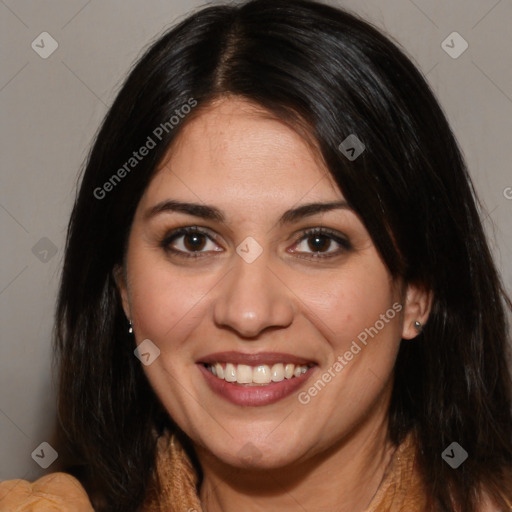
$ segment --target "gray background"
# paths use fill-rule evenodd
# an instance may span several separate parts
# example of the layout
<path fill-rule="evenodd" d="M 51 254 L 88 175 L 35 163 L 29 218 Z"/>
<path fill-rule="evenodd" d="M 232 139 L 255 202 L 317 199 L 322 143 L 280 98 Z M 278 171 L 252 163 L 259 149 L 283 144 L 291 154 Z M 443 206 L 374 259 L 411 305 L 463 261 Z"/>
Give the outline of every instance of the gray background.
<path fill-rule="evenodd" d="M 0 107 L 1 125 L 2 185 L 0 195 L 0 238 L 3 250 L 0 283 L 1 344 L 0 353 L 0 480 L 20 477 L 32 480 L 45 473 L 30 456 L 39 443 L 51 440 L 55 415 L 55 401 L 51 367 L 51 330 L 66 227 L 74 195 L 78 172 L 101 120 L 132 63 L 157 36 L 196 7 L 204 5 L 204 1 L 122 0 L 101 1 L 97 0 L 0 0 L 1 46 Z M 485 225 L 508 291 L 512 291 L 512 174 L 509 167 L 512 160 L 512 67 L 510 62 L 512 7 L 511 0 L 350 0 L 331 3 L 349 8 L 383 29 L 404 48 L 432 85 L 460 143 L 484 206 Z M 440 45 L 455 30 L 470 44 L 464 54 L 452 59 Z M 47 32 L 59 43 L 56 51 L 44 60 L 30 46 L 42 32 Z M 460 43 L 448 41 L 457 51 Z M 58 461 L 47 470 L 56 469 Z"/>

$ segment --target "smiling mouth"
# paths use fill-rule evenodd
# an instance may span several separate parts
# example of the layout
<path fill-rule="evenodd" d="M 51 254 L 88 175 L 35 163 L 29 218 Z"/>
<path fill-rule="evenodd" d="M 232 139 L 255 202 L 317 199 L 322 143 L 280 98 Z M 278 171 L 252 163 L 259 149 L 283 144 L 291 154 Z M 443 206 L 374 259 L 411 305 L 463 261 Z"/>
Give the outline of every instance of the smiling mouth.
<path fill-rule="evenodd" d="M 307 364 L 277 363 L 272 365 L 262 364 L 251 366 L 252 365 L 217 362 L 218 363 L 203 363 L 203 366 L 212 374 L 220 380 L 227 382 L 249 387 L 256 386 L 266 386 L 270 384 L 280 382 L 297 378 L 306 373 L 310 368 L 314 366 L 314 363 Z"/>

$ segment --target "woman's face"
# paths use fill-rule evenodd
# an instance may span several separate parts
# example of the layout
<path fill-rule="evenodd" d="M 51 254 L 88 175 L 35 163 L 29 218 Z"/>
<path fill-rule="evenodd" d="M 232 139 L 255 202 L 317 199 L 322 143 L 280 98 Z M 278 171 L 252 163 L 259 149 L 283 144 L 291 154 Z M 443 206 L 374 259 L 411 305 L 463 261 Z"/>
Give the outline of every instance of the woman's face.
<path fill-rule="evenodd" d="M 234 466 L 277 467 L 307 459 L 358 432 L 374 432 L 384 424 L 391 387 L 393 367 L 401 339 L 415 337 L 412 322 L 425 320 L 425 297 L 417 290 L 394 282 L 358 216 L 344 204 L 344 197 L 311 147 L 295 132 L 245 100 L 231 98 L 218 101 L 185 126 L 138 205 L 130 235 L 126 263 L 127 283 L 118 271 L 117 275 L 125 312 L 132 321 L 137 344 L 144 342 L 140 350 L 149 382 L 171 416 L 199 448 Z M 176 232 L 185 227 L 189 233 Z"/>

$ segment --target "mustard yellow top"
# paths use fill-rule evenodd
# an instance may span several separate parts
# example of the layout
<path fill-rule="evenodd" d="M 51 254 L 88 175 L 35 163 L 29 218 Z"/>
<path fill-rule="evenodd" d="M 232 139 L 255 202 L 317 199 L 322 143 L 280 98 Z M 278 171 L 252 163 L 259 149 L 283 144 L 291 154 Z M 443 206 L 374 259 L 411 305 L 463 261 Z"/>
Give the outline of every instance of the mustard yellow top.
<path fill-rule="evenodd" d="M 0 483 L 0 512 L 94 512 L 85 490 L 74 476 L 64 473 L 55 473 L 44 476 L 33 483 L 23 480 L 11 480 Z M 188 457 L 178 440 L 173 434 L 159 438 L 157 453 L 157 472 L 164 487 L 157 496 L 149 492 L 143 507 L 144 512 L 182 512 L 190 509 L 203 512 L 196 490 L 197 476 Z M 377 492 L 364 512 L 425 512 L 427 498 L 426 493 L 419 471 L 413 434 L 409 434 L 396 451 L 386 470 L 382 481 Z M 510 512 L 499 510 L 489 502 L 482 505 L 481 512 Z"/>

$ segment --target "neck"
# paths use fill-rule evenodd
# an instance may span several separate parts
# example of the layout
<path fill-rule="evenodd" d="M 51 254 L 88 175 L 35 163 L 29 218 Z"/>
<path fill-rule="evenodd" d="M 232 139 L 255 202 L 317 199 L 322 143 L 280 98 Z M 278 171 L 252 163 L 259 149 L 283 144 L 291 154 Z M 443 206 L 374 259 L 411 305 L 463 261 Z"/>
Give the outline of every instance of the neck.
<path fill-rule="evenodd" d="M 395 450 L 387 436 L 387 400 L 383 400 L 379 410 L 351 433 L 324 452 L 316 455 L 301 463 L 272 469 L 250 470 L 235 468 L 224 463 L 210 453 L 196 447 L 199 460 L 203 470 L 203 479 L 200 490 L 200 498 L 204 512 L 233 512 L 241 510 L 248 512 L 261 512 L 271 510 L 279 510 L 283 512 L 295 512 L 299 509 L 320 512 L 351 512 L 364 510 L 369 504 L 377 490 Z"/>

